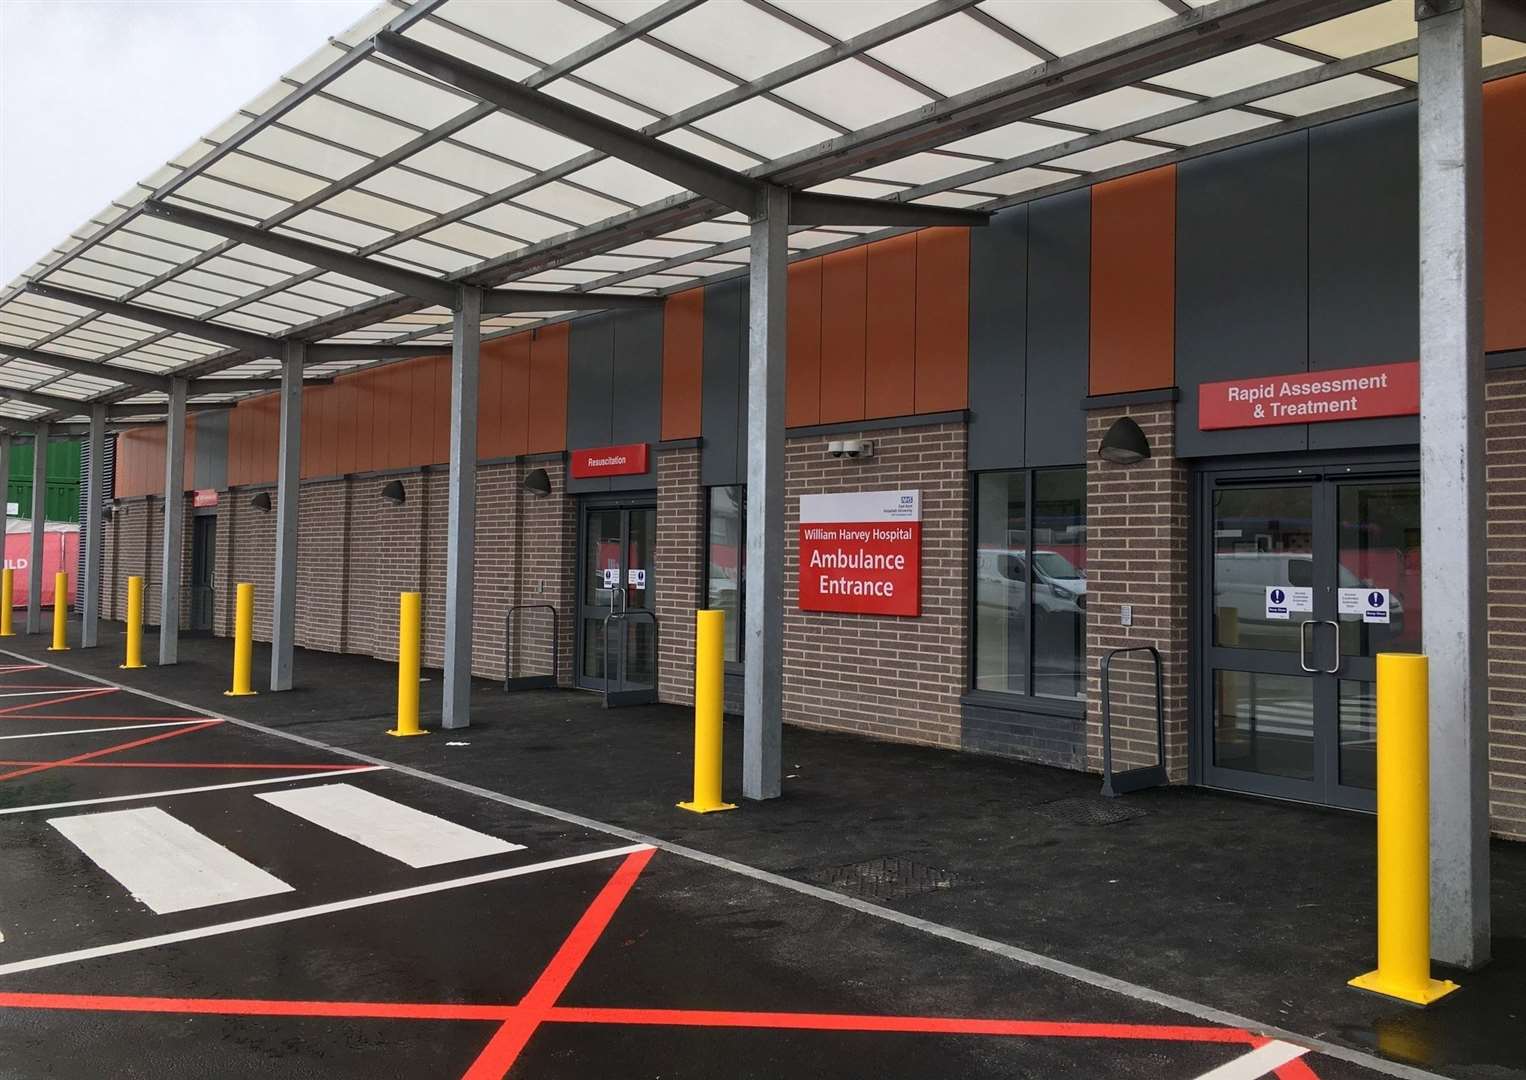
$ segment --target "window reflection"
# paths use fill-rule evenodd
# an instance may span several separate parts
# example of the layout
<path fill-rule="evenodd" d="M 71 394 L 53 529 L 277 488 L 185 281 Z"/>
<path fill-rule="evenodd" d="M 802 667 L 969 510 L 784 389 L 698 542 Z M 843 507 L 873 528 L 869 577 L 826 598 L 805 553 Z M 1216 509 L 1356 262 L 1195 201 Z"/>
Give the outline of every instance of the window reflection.
<path fill-rule="evenodd" d="M 975 689 L 1077 700 L 1084 697 L 1086 576 L 1085 469 L 1076 469 L 984 473 L 976 477 L 975 566 L 974 684 Z M 1033 513 L 1027 512 L 1031 484 Z"/>
<path fill-rule="evenodd" d="M 745 547 L 744 520 L 745 486 L 734 485 L 709 488 L 709 518 L 708 523 L 706 604 L 709 609 L 725 611 L 724 661 L 733 663 L 741 660 L 740 628 L 742 581 Z"/>

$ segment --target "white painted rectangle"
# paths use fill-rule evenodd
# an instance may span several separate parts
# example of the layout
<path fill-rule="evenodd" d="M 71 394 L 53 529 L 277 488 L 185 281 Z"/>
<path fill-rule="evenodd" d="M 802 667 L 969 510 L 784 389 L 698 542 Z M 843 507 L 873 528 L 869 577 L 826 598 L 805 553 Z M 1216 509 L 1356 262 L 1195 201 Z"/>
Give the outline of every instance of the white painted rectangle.
<path fill-rule="evenodd" d="M 305 820 L 417 869 L 463 860 L 520 850 L 524 847 L 481 833 L 348 784 L 338 783 L 264 794 L 257 797 Z"/>
<path fill-rule="evenodd" d="M 155 806 L 135 809 L 49 819 L 49 823 L 156 914 L 166 914 L 292 891 L 292 887 Z"/>

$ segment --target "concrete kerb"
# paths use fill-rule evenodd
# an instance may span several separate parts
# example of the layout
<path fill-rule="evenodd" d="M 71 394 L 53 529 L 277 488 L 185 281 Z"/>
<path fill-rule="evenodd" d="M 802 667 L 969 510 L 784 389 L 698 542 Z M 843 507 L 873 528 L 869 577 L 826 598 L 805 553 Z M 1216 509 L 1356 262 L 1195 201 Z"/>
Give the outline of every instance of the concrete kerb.
<path fill-rule="evenodd" d="M 680 844 L 366 754 L 121 684 L 67 666 L 40 661 L 26 654 L 0 649 L 0 654 L 28 663 L 42 662 L 63 673 L 255 731 L 439 785 L 527 812 L 659 850 L 998 956 L 1142 1003 L 1162 1007 L 1205 1022 L 1241 1028 L 1306 1047 L 1313 1052 L 1402 1080 L 1448 1080 L 1444 1076 L 1177 996 L 1022 948 L 911 915 Z"/>

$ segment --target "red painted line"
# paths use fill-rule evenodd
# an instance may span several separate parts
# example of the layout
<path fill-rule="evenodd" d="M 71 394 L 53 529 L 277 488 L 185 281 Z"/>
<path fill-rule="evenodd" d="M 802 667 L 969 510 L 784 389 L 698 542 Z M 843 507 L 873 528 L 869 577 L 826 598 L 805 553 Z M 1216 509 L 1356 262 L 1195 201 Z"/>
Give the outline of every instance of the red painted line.
<path fill-rule="evenodd" d="M 512 1066 L 533 1034 L 580 967 L 654 853 L 650 849 L 628 855 L 585 912 L 521 1002 L 522 1011 L 504 1023 L 461 1080 L 501 1080 Z"/>
<path fill-rule="evenodd" d="M 872 1032 L 927 1034 L 947 1034 L 1244 1044 L 1253 1045 L 1257 1038 L 1243 1029 L 1203 1026 L 1163 1025 L 849 1014 L 618 1008 L 557 1007 L 545 1011 L 545 1021 L 597 1024 Z"/>
<path fill-rule="evenodd" d="M 1280 1080 L 1319 1080 L 1318 1076 L 1306 1062 L 1303 1058 L 1298 1058 L 1283 1065 L 1274 1070 L 1274 1075 Z"/>
<path fill-rule="evenodd" d="M 0 766 L 11 766 L 45 764 L 55 767 L 78 768 L 146 768 L 169 769 L 236 769 L 346 772 L 355 770 L 357 766 L 350 764 L 284 764 L 221 762 L 217 763 L 191 762 L 102 762 L 98 761 L 61 763 L 18 760 L 0 760 Z"/>
<path fill-rule="evenodd" d="M 63 720 L 74 721 L 157 721 L 200 720 L 208 718 L 203 714 L 184 714 L 173 716 L 158 716 L 135 714 L 49 714 L 42 716 L 21 715 L 11 716 L 0 715 L 0 721 L 14 721 L 25 722 Z"/>
<path fill-rule="evenodd" d="M 63 1010 L 177 1014 L 438 1020 L 481 1020 L 501 1022 L 515 1014 L 517 1006 L 434 1003 L 414 1003 L 185 998 L 26 993 L 0 993 L 0 1007 Z"/>
<path fill-rule="evenodd" d="M 0 682 L 0 693 L 15 690 L 44 690 L 75 691 L 88 690 L 105 691 L 108 687 L 83 687 L 78 684 L 36 684 Z"/>
<path fill-rule="evenodd" d="M 59 767 L 77 764 L 81 762 L 168 739 L 200 731 L 221 724 L 222 720 L 210 720 L 205 723 L 179 728 L 52 762 L 42 763 L 0 774 L 0 782 L 9 780 Z"/>
<path fill-rule="evenodd" d="M 0 716 L 12 715 L 25 710 L 52 705 L 60 705 L 75 701 L 98 697 L 118 692 L 118 687 L 103 687 L 90 689 L 61 697 L 29 701 L 25 703 L 0 709 Z"/>

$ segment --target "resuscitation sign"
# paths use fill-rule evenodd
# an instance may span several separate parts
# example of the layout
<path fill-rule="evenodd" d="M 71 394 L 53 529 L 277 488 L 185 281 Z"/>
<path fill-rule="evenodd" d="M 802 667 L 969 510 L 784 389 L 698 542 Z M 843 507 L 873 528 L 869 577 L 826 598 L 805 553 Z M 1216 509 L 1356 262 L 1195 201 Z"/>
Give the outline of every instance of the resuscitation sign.
<path fill-rule="evenodd" d="M 1390 590 L 1366 587 L 1360 588 L 1340 588 L 1338 592 L 1338 612 L 1342 615 L 1360 615 L 1364 623 L 1390 624 Z"/>
<path fill-rule="evenodd" d="M 1267 586 L 1265 600 L 1265 618 L 1269 620 L 1288 620 L 1291 613 L 1308 613 L 1313 611 L 1313 587 Z"/>

